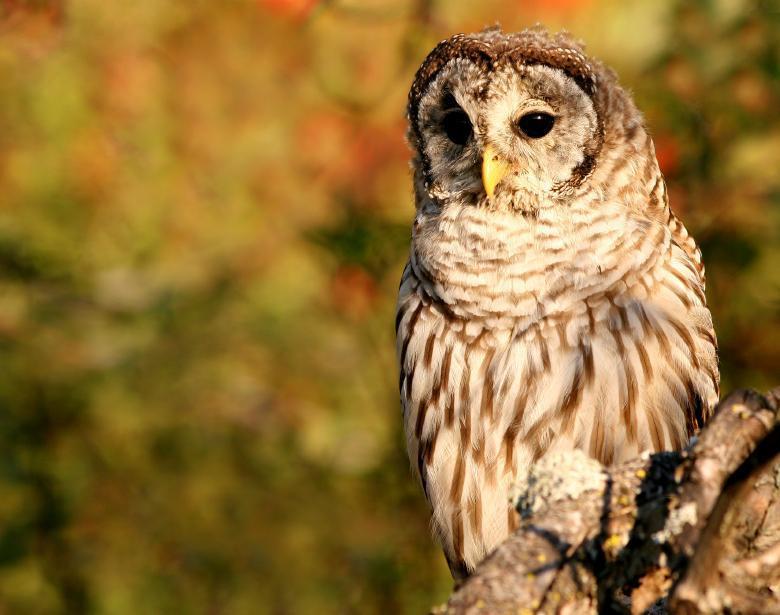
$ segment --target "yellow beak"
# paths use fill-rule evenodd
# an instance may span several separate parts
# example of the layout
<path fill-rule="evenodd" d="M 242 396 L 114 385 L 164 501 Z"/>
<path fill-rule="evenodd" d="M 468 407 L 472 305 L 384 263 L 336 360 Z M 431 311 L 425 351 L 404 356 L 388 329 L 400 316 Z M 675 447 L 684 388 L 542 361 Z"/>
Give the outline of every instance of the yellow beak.
<path fill-rule="evenodd" d="M 488 196 L 492 197 L 496 187 L 506 175 L 509 169 L 509 164 L 497 154 L 492 146 L 488 145 L 483 152 L 482 175 L 483 185 Z"/>

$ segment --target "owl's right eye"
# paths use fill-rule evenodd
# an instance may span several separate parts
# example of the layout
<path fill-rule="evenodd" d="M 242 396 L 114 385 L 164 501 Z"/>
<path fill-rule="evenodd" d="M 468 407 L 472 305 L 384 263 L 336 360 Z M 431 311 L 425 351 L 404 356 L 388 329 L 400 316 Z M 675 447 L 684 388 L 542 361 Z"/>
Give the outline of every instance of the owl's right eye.
<path fill-rule="evenodd" d="M 441 124 L 443 130 L 449 139 L 454 143 L 461 146 L 465 145 L 471 137 L 473 132 L 472 125 L 467 114 L 461 108 L 455 108 L 447 111 L 442 119 Z"/>

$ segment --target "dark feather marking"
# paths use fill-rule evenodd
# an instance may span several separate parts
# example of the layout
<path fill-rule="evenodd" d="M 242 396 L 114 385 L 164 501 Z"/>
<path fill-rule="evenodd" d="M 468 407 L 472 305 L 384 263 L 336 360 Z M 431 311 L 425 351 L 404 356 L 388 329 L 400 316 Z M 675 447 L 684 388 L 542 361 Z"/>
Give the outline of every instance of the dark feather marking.
<path fill-rule="evenodd" d="M 428 400 L 422 399 L 419 403 L 417 412 L 415 428 L 415 437 L 419 440 L 422 434 L 424 423 L 429 405 Z"/>
<path fill-rule="evenodd" d="M 719 396 L 720 389 L 719 384 L 719 374 L 716 367 L 716 371 L 706 370 L 706 372 L 711 379 L 716 396 Z M 708 408 L 708 415 L 709 417 L 712 413 L 713 408 Z"/>
<path fill-rule="evenodd" d="M 480 417 L 489 417 L 492 421 L 494 417 L 494 377 L 491 368 L 491 364 L 496 351 L 495 348 L 491 348 L 484 357 L 482 369 L 483 369 L 484 382 L 482 390 Z"/>
<path fill-rule="evenodd" d="M 462 450 L 467 450 L 470 445 L 471 422 L 470 418 L 471 414 L 470 409 L 470 394 L 469 390 L 470 372 L 467 364 L 463 371 L 460 390 L 460 429 Z"/>
<path fill-rule="evenodd" d="M 703 399 L 692 381 L 689 381 L 689 396 L 692 401 L 691 405 L 695 420 L 697 431 L 703 428 L 708 418 L 708 409 Z"/>
<path fill-rule="evenodd" d="M 463 521 L 460 507 L 457 507 L 452 513 L 451 517 L 453 550 L 457 559 L 462 560 L 463 558 L 463 533 L 464 535 Z"/>
<path fill-rule="evenodd" d="M 700 301 L 702 305 L 706 305 L 706 298 L 700 284 L 687 279 L 679 272 L 675 268 L 671 268 L 667 271 L 681 283 L 684 288 L 692 290 Z M 698 278 L 698 273 L 685 264 L 690 272 L 692 273 Z"/>
<path fill-rule="evenodd" d="M 454 422 L 454 395 L 450 393 L 447 397 L 447 401 L 445 405 L 445 425 L 449 428 L 451 428 Z"/>
<path fill-rule="evenodd" d="M 481 536 L 482 530 L 482 513 L 481 494 L 477 494 L 474 498 L 469 500 L 468 507 L 468 511 L 472 530 L 477 536 Z"/>
<path fill-rule="evenodd" d="M 430 368 L 431 364 L 435 340 L 435 333 L 431 333 L 428 337 L 425 347 L 423 357 L 423 364 L 425 368 Z"/>
<path fill-rule="evenodd" d="M 620 306 L 613 304 L 617 311 L 621 326 L 621 330 L 629 330 L 630 326 L 627 310 L 624 306 Z"/>
<path fill-rule="evenodd" d="M 664 443 L 663 428 L 656 409 L 649 401 L 645 409 L 648 426 L 648 430 L 653 444 L 654 452 L 658 452 L 664 450 Z"/>
<path fill-rule="evenodd" d="M 540 419 L 533 425 L 529 429 L 522 437 L 523 442 L 532 447 L 532 460 L 535 462 L 544 454 L 549 446 L 549 439 L 544 438 L 547 432 L 551 431 L 549 427 L 553 420 L 548 414 Z"/>
<path fill-rule="evenodd" d="M 408 372 L 405 373 L 406 377 L 405 388 L 407 397 L 411 397 L 412 391 L 412 386 L 416 369 L 416 363 L 413 363 L 410 368 Z"/>
<path fill-rule="evenodd" d="M 424 464 L 425 448 L 425 443 L 420 443 L 418 447 L 417 461 L 418 471 L 423 491 L 429 502 L 431 501 L 428 491 L 427 471 Z"/>
<path fill-rule="evenodd" d="M 593 382 L 595 375 L 595 368 L 592 347 L 590 343 L 586 343 L 581 340 L 580 343 L 580 351 L 582 359 L 583 369 L 583 375 L 584 377 L 583 384 L 588 387 Z"/>
<path fill-rule="evenodd" d="M 686 386 L 688 397 L 688 405 L 686 408 L 686 426 L 687 434 L 689 438 L 695 434 L 701 429 L 705 422 L 705 405 L 701 397 L 695 388 L 692 381 L 688 380 Z"/>
<path fill-rule="evenodd" d="M 592 427 L 589 444 L 589 453 L 591 457 L 597 459 L 603 463 L 605 455 L 604 449 L 605 447 L 605 428 L 603 418 L 603 408 L 601 405 L 594 409 L 594 423 Z"/>
<path fill-rule="evenodd" d="M 676 319 L 670 317 L 669 320 L 670 325 L 674 328 L 678 335 L 686 345 L 688 349 L 690 357 L 694 366 L 697 370 L 701 367 L 699 358 L 696 350 L 694 341 L 689 331 Z"/>
<path fill-rule="evenodd" d="M 419 441 L 417 460 L 419 476 L 420 476 L 422 487 L 425 493 L 426 497 L 430 500 L 427 488 L 428 484 L 427 479 L 427 467 L 431 465 L 435 451 L 438 438 L 438 429 L 427 439 Z"/>
<path fill-rule="evenodd" d="M 461 497 L 465 475 L 465 463 L 462 455 L 458 455 L 456 461 L 450 492 L 450 499 L 453 504 L 459 504 Z"/>
<path fill-rule="evenodd" d="M 540 345 L 540 350 L 542 361 L 542 366 L 545 371 L 550 371 L 551 365 L 550 358 L 546 341 L 539 334 L 538 338 Z"/>
<path fill-rule="evenodd" d="M 644 384 L 645 386 L 652 381 L 653 371 L 651 362 L 647 352 L 641 342 L 638 338 L 634 338 L 634 344 L 642 366 L 644 377 Z"/>
<path fill-rule="evenodd" d="M 684 411 L 688 405 L 688 396 L 686 383 L 682 379 L 674 370 L 668 370 L 669 377 L 666 381 L 667 387 L 679 408 Z"/>
<path fill-rule="evenodd" d="M 665 358 L 667 361 L 671 361 L 671 346 L 668 338 L 663 330 L 662 325 L 656 323 L 653 329 L 654 334 L 658 341 Z"/>
<path fill-rule="evenodd" d="M 449 376 L 453 346 L 448 344 L 440 369 L 438 379 L 434 386 L 431 399 L 431 403 L 435 405 L 438 404 L 442 390 L 446 391 L 448 388 L 449 380 Z"/>
<path fill-rule="evenodd" d="M 644 338 L 649 338 L 652 334 L 653 329 L 646 311 L 641 303 L 636 303 L 636 306 L 640 323 L 642 327 Z M 645 287 L 649 295 L 650 291 Z"/>
<path fill-rule="evenodd" d="M 637 393 L 637 383 L 630 364 L 621 332 L 627 330 L 629 326 L 629 321 L 626 308 L 615 304 L 612 296 L 607 296 L 617 314 L 620 325 L 619 330 L 614 326 L 614 322 L 610 323 L 609 330 L 613 337 L 623 367 L 625 387 L 625 397 L 621 394 L 621 412 L 624 424 L 627 431 L 628 442 L 636 442 L 636 423 L 634 415 L 634 406 Z"/>
<path fill-rule="evenodd" d="M 630 364 L 627 359 L 623 363 L 626 382 L 626 399 L 622 410 L 623 420 L 626 428 L 629 444 L 637 441 L 637 427 L 635 413 L 635 406 L 638 389 L 636 378 Z"/>
<path fill-rule="evenodd" d="M 499 397 L 503 399 L 506 398 L 507 393 L 509 388 L 509 383 L 510 385 L 509 379 L 505 378 L 502 383 L 499 392 Z"/>
<path fill-rule="evenodd" d="M 568 348 L 568 345 L 566 335 L 566 327 L 564 322 L 560 321 L 556 325 L 556 329 L 558 336 L 559 340 L 560 348 L 564 349 Z"/>
<path fill-rule="evenodd" d="M 610 328 L 610 332 L 614 340 L 617 350 L 618 354 L 621 359 L 625 360 L 626 355 L 626 351 L 622 336 L 619 330 Z"/>
<path fill-rule="evenodd" d="M 708 341 L 716 350 L 717 348 L 717 341 L 713 331 L 706 328 L 700 325 L 696 326 L 696 330 L 700 337 L 702 337 Z"/>
<path fill-rule="evenodd" d="M 422 302 L 420 302 L 412 313 L 407 327 L 406 336 L 404 339 L 399 357 L 399 362 L 402 374 L 405 372 L 406 364 L 406 358 L 408 347 L 416 325 L 421 313 L 423 306 Z M 411 394 L 410 386 L 413 379 L 414 369 L 414 364 L 411 369 L 407 374 L 407 384 L 406 386 L 407 396 Z M 401 387 L 400 382 L 399 384 L 399 390 Z"/>
<path fill-rule="evenodd" d="M 483 432 L 478 436 L 477 436 L 473 446 L 473 459 L 475 464 L 479 467 L 483 466 L 485 461 L 485 437 Z"/>
<path fill-rule="evenodd" d="M 670 287 L 671 290 L 685 308 L 689 308 L 693 305 L 690 300 L 686 294 L 675 287 Z"/>
<path fill-rule="evenodd" d="M 671 442 L 672 450 L 678 451 L 683 449 L 684 443 L 680 431 L 670 426 L 669 431 Z"/>
<path fill-rule="evenodd" d="M 613 433 L 609 430 L 605 430 L 604 435 L 604 443 L 601 457 L 599 460 L 602 464 L 608 466 L 612 464 L 614 460 L 615 448 Z"/>
<path fill-rule="evenodd" d="M 583 357 L 579 357 L 572 379 L 569 389 L 563 399 L 559 412 L 562 419 L 562 429 L 563 433 L 570 433 L 573 428 L 576 410 L 582 395 L 582 382 L 584 369 L 583 364 Z"/>
<path fill-rule="evenodd" d="M 438 440 L 438 427 L 431 435 L 430 439 L 426 448 L 426 452 L 425 459 L 426 465 L 430 465 L 432 462 Z"/>
<path fill-rule="evenodd" d="M 513 459 L 515 440 L 522 426 L 523 418 L 529 397 L 532 393 L 535 387 L 536 375 L 532 373 L 528 377 L 526 386 L 521 385 L 521 392 L 519 393 L 515 403 L 513 417 L 506 431 L 503 439 L 503 443 L 505 454 L 505 468 L 510 469 L 513 463 Z"/>

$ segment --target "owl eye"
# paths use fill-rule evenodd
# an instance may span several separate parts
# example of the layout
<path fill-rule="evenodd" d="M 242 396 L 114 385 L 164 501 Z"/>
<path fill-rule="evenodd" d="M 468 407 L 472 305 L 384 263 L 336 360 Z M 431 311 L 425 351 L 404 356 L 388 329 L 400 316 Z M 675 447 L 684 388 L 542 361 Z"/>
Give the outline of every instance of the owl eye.
<path fill-rule="evenodd" d="M 520 130 L 527 136 L 531 138 L 536 139 L 543 137 L 549 133 L 554 125 L 555 119 L 551 114 L 540 112 L 535 112 L 524 115 L 518 120 L 517 124 Z"/>
<path fill-rule="evenodd" d="M 471 137 L 473 132 L 472 126 L 468 116 L 462 109 L 458 108 L 447 111 L 442 119 L 441 124 L 443 130 L 449 139 L 454 143 L 461 146 L 465 145 Z"/>

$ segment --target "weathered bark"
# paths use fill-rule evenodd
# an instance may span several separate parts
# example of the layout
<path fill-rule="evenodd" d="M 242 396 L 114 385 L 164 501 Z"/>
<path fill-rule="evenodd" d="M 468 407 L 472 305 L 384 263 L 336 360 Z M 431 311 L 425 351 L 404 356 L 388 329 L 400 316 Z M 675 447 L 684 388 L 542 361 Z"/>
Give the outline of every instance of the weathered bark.
<path fill-rule="evenodd" d="M 523 520 L 519 529 L 489 556 L 438 612 L 452 613 L 686 613 L 780 613 L 780 387 L 766 397 L 750 391 L 737 391 L 723 401 L 706 427 L 684 452 L 645 456 L 608 469 L 579 453 L 568 453 L 538 463 L 519 483 L 516 504 Z"/>

